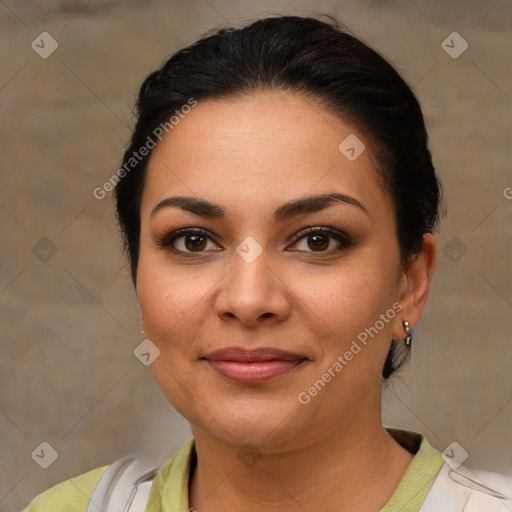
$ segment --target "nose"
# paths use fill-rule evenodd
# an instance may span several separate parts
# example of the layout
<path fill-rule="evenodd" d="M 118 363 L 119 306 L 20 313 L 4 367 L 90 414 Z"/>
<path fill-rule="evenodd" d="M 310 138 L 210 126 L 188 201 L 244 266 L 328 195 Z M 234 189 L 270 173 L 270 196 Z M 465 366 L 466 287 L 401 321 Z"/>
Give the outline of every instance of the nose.
<path fill-rule="evenodd" d="M 289 289 L 277 272 L 269 258 L 263 253 L 255 260 L 249 263 L 237 254 L 233 254 L 232 267 L 220 284 L 221 289 L 216 299 L 216 308 L 218 316 L 225 321 L 237 319 L 243 326 L 254 327 L 259 323 L 280 322 L 287 318 L 290 314 Z"/>

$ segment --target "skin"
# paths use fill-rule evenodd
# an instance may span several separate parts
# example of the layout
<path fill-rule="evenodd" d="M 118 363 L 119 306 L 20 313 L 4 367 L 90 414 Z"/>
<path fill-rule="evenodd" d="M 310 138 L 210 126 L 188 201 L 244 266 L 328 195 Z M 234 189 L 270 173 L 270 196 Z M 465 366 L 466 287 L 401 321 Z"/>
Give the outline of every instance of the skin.
<path fill-rule="evenodd" d="M 338 509 L 341 502 L 345 511 L 380 511 L 394 491 L 413 457 L 387 434 L 381 422 L 381 372 L 392 338 L 404 338 L 403 320 L 415 327 L 425 305 L 435 263 L 436 243 L 431 234 L 424 235 L 424 248 L 407 270 L 401 268 L 392 201 L 378 177 L 368 138 L 311 99 L 287 92 L 265 91 L 238 98 L 202 101 L 157 145 L 151 158 L 141 206 L 141 239 L 136 288 L 147 337 L 162 351 L 151 367 L 158 384 L 171 404 L 190 422 L 199 460 L 190 482 L 190 505 L 199 511 L 270 510 L 277 511 Z M 287 374 L 264 384 L 242 385 L 218 375 L 201 359 L 206 353 L 230 346 L 279 348 L 307 357 L 305 362 Z M 363 330 L 373 325 L 395 302 L 403 309 L 305 406 L 297 399 L 344 353 Z M 275 222 L 273 212 L 287 201 L 334 192 L 356 199 L 366 210 L 339 200 L 322 209 Z M 151 214 L 156 205 L 172 195 L 205 199 L 225 209 L 225 219 L 216 219 L 168 205 Z M 197 252 L 186 236 L 163 248 L 154 241 L 180 228 L 204 228 L 210 235 Z M 307 235 L 300 237 L 305 228 L 327 226 L 348 234 L 354 245 L 345 246 L 322 234 L 323 250 L 318 250 Z M 350 134 L 355 134 L 367 147 L 355 161 L 349 161 L 337 147 Z M 252 263 L 247 263 L 235 250 L 250 235 L 263 251 Z M 255 446 L 259 459 L 249 466 L 239 459 L 247 442 Z"/>

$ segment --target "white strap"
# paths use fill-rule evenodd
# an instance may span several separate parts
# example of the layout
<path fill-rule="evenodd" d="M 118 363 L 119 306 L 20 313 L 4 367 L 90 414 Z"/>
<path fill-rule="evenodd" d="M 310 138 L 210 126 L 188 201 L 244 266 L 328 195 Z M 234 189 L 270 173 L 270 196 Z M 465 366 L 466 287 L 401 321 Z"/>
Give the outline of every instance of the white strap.
<path fill-rule="evenodd" d="M 504 512 L 508 509 L 512 511 L 512 502 L 509 497 L 512 490 L 509 486 L 503 487 L 507 477 L 502 477 L 498 474 L 487 472 L 477 473 L 464 467 L 453 470 L 446 461 L 437 476 L 419 512 Z"/>
<path fill-rule="evenodd" d="M 151 489 L 152 481 L 157 471 L 150 462 L 138 458 L 124 457 L 108 467 L 100 479 L 91 497 L 88 507 L 86 512 L 144 512 L 147 500 Z"/>
<path fill-rule="evenodd" d="M 133 497 L 131 502 L 127 504 L 126 512 L 145 512 L 150 493 L 152 487 L 153 479 L 145 482 L 137 485 L 135 494 Z"/>

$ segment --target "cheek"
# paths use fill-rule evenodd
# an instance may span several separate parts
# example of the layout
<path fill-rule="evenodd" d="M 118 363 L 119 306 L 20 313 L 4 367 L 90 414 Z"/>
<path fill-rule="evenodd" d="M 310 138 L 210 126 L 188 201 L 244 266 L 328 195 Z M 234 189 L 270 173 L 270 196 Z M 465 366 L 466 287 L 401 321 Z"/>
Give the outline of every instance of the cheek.
<path fill-rule="evenodd" d="M 391 307 L 395 299 L 394 291 L 396 287 L 396 283 L 386 280 L 385 275 L 392 276 L 390 269 L 384 269 L 381 261 L 367 259 L 364 254 L 360 255 L 344 265 L 325 273 L 301 274 L 295 277 L 297 281 L 295 285 L 297 304 L 303 304 L 303 314 L 329 331 L 337 340 L 344 341 L 351 339 L 367 327 L 374 324 L 381 314 Z"/>
<path fill-rule="evenodd" d="M 153 262 L 145 261 L 142 257 L 138 275 L 137 294 L 144 322 L 145 337 L 151 340 L 160 350 L 160 354 L 151 365 L 151 370 L 157 383 L 171 405 L 179 412 L 188 418 L 193 419 L 189 404 L 193 394 L 192 390 L 197 387 L 196 376 L 190 363 L 197 349 L 193 341 L 201 330 L 207 311 L 202 310 L 201 301 L 208 289 L 207 283 L 198 277 L 188 278 L 172 273 L 167 269 L 157 267 Z"/>
<path fill-rule="evenodd" d="M 198 311 L 201 307 L 201 302 L 208 290 L 206 283 L 198 276 L 188 279 L 184 277 L 155 272 L 150 275 L 146 274 L 142 270 L 139 281 L 141 285 L 136 289 L 144 322 L 146 335 L 163 350 L 168 350 L 174 339 L 178 341 L 183 335 L 183 329 L 189 330 Z"/>
<path fill-rule="evenodd" d="M 351 400 L 370 392 L 374 385 L 380 385 L 380 375 L 392 336 L 393 320 L 395 313 L 392 307 L 396 300 L 394 293 L 397 284 L 390 277 L 395 274 L 381 261 L 364 258 L 362 256 L 349 265 L 325 276 L 313 277 L 301 287 L 301 299 L 307 304 L 309 312 L 308 316 L 315 324 L 311 330 L 320 349 L 315 378 L 305 384 L 310 385 L 324 372 L 338 362 L 343 368 L 317 403 L 344 403 L 347 408 Z"/>

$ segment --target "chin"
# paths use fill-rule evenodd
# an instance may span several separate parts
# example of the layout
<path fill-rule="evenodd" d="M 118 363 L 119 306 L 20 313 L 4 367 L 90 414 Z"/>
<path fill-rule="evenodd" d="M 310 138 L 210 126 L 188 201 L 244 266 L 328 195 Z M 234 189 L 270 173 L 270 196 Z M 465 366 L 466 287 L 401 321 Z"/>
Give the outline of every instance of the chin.
<path fill-rule="evenodd" d="M 188 386 L 176 386 L 176 380 L 167 378 L 157 381 L 162 391 L 171 405 L 191 424 L 193 432 L 202 433 L 227 445 L 242 446 L 249 443 L 263 449 L 271 450 L 286 446 L 291 447 L 299 443 L 307 429 L 312 427 L 313 419 L 318 416 L 312 404 L 305 406 L 298 401 L 297 396 L 302 387 L 295 382 L 282 383 L 277 381 L 259 386 L 233 386 L 215 378 L 211 380 L 205 377 Z M 190 389 L 188 393 L 183 389 Z"/>
<path fill-rule="evenodd" d="M 212 417 L 205 416 L 198 411 L 200 418 L 196 418 L 200 422 L 190 421 L 195 424 L 203 431 L 227 444 L 242 446 L 250 443 L 262 450 L 271 450 L 291 444 L 299 438 L 304 428 L 304 410 L 300 404 L 283 402 L 277 403 L 271 400 L 263 400 L 250 399 L 242 400 L 224 401 L 223 406 L 212 411 Z M 212 421 L 213 416 L 217 421 Z"/>

